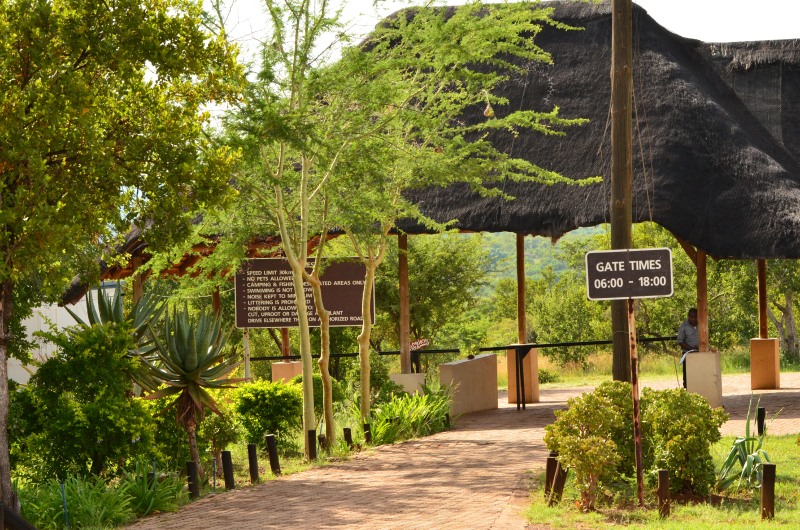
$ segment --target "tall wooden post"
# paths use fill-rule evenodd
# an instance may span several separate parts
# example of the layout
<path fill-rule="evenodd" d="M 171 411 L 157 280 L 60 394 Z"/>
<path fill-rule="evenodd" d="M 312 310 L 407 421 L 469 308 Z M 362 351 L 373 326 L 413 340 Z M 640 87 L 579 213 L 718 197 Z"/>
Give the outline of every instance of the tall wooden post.
<path fill-rule="evenodd" d="M 632 207 L 631 202 L 632 188 L 632 0 L 612 0 L 612 53 L 611 76 L 611 200 L 610 209 L 611 231 L 611 249 L 624 249 L 632 247 Z M 612 300 L 613 360 L 612 372 L 614 380 L 629 381 L 631 372 L 629 355 L 627 305 L 625 300 Z"/>
<path fill-rule="evenodd" d="M 289 331 L 288 328 L 281 328 L 281 351 L 283 356 L 287 361 L 291 354 L 290 344 Z"/>
<path fill-rule="evenodd" d="M 524 245 L 524 234 L 516 234 L 516 266 L 517 288 L 517 310 L 518 332 L 518 343 L 522 344 L 527 343 L 526 304 L 525 250 Z"/>
<path fill-rule="evenodd" d="M 642 437 L 640 415 L 640 405 L 638 379 L 638 363 L 635 324 L 634 299 L 630 298 L 626 302 L 626 318 L 628 319 L 631 378 L 633 413 L 635 457 L 635 463 L 637 478 L 637 489 L 639 504 L 640 508 L 644 506 L 643 467 Z"/>
<path fill-rule="evenodd" d="M 250 347 L 249 332 L 249 328 L 244 328 L 242 334 L 243 332 L 243 353 L 244 375 L 245 379 L 250 380 L 251 378 L 251 365 L 250 360 L 251 354 Z"/>
<path fill-rule="evenodd" d="M 399 322 L 399 340 L 401 373 L 406 374 L 412 373 L 410 342 L 410 298 L 409 281 L 408 258 L 408 243 L 407 234 L 398 234 L 398 251 L 399 299 L 400 309 Z"/>
<path fill-rule="evenodd" d="M 221 303 L 220 292 L 219 287 L 215 287 L 212 293 L 212 305 L 214 313 L 218 318 L 221 314 Z"/>
<path fill-rule="evenodd" d="M 143 284 L 144 280 L 142 274 L 137 274 L 136 272 L 142 263 L 142 259 L 138 256 L 131 257 L 131 265 L 133 281 L 132 286 L 132 301 L 135 305 L 140 300 L 143 294 Z"/>
<path fill-rule="evenodd" d="M 708 303 L 707 274 L 707 257 L 706 253 L 698 248 L 696 252 L 697 258 L 696 262 L 697 276 L 697 290 L 698 336 L 699 342 L 698 349 L 701 353 L 709 351 Z"/>
<path fill-rule="evenodd" d="M 757 280 L 758 300 L 759 322 L 759 338 L 765 339 L 768 338 L 767 289 L 766 260 L 760 258 L 757 262 Z"/>

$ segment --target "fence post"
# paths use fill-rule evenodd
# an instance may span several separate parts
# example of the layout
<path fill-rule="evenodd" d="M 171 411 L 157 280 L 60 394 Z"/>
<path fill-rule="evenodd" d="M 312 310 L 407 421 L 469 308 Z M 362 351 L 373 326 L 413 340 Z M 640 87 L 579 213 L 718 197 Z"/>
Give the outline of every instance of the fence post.
<path fill-rule="evenodd" d="M 364 423 L 363 425 L 364 431 L 365 441 L 367 444 L 371 444 L 372 442 L 371 427 L 369 423 Z"/>
<path fill-rule="evenodd" d="M 764 434 L 764 429 L 766 413 L 765 407 L 757 407 L 757 434 L 760 436 Z"/>
<path fill-rule="evenodd" d="M 670 483 L 669 472 L 668 470 L 659 469 L 658 472 L 658 500 L 659 514 L 661 518 L 669 517 L 671 510 Z"/>
<path fill-rule="evenodd" d="M 559 461 L 557 463 L 555 475 L 548 505 L 552 506 L 560 502 L 568 473 L 568 469 L 563 467 Z"/>
<path fill-rule="evenodd" d="M 199 490 L 198 467 L 196 462 L 192 461 L 187 461 L 186 465 L 187 469 L 187 477 L 189 490 L 191 498 L 195 499 L 199 497 Z"/>
<path fill-rule="evenodd" d="M 67 503 L 66 498 L 65 483 L 61 482 L 60 486 L 65 520 L 65 526 L 68 530 L 71 528 L 69 519 L 69 515 Z"/>
<path fill-rule="evenodd" d="M 554 479 L 557 466 L 557 459 L 558 453 L 554 451 L 551 451 L 546 461 L 545 488 L 545 498 L 548 498 L 553 485 L 553 481 Z"/>
<path fill-rule="evenodd" d="M 248 446 L 248 456 L 249 468 L 251 483 L 254 484 L 259 482 L 259 472 L 258 467 L 257 448 L 256 444 L 250 443 Z"/>
<path fill-rule="evenodd" d="M 309 451 L 309 460 L 313 461 L 317 459 L 317 444 L 316 433 L 315 428 L 307 431 L 307 440 Z"/>
<path fill-rule="evenodd" d="M 267 434 L 265 438 L 270 462 L 270 467 L 273 474 L 277 476 L 281 475 L 281 471 L 278 457 L 276 440 L 274 434 Z"/>
<path fill-rule="evenodd" d="M 346 426 L 343 430 L 344 438 L 350 450 L 353 450 L 354 445 L 352 436 L 352 432 L 350 428 Z"/>
<path fill-rule="evenodd" d="M 762 465 L 761 505 L 761 519 L 770 519 L 774 518 L 774 492 L 776 476 L 776 464 L 768 464 L 766 463 Z"/>
<path fill-rule="evenodd" d="M 223 471 L 225 486 L 226 490 L 230 490 L 235 489 L 235 485 L 233 468 L 231 452 L 226 450 L 221 453 L 222 461 Z"/>

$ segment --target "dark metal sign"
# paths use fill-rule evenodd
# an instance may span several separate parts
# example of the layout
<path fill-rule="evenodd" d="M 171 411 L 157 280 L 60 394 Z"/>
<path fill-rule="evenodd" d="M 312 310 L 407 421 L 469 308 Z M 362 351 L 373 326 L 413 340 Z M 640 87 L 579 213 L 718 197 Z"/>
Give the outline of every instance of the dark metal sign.
<path fill-rule="evenodd" d="M 588 252 L 585 257 L 586 267 L 587 295 L 590 300 L 612 300 L 617 299 L 670 297 L 673 293 L 672 255 L 670 248 L 654 248 L 652 249 L 631 249 Z"/>
<path fill-rule="evenodd" d="M 282 258 L 259 258 L 246 261 L 235 277 L 236 326 L 240 328 L 278 328 L 298 326 L 292 274 L 288 261 Z M 359 262 L 348 261 L 331 263 L 324 268 L 321 278 L 324 306 L 330 313 L 330 325 L 336 327 L 359 326 L 363 323 L 361 305 L 365 274 L 365 267 Z M 317 328 L 320 324 L 310 285 L 304 284 L 305 295 L 310 325 Z M 371 317 L 374 323 L 374 286 L 371 305 Z"/>

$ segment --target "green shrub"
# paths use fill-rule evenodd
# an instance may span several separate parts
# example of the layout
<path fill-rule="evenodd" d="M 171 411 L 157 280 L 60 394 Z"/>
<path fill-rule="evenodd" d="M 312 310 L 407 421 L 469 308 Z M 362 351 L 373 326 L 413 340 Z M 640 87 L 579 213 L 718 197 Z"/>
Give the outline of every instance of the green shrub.
<path fill-rule="evenodd" d="M 391 443 L 412 438 L 428 435 L 445 430 L 449 427 L 448 421 L 452 392 L 449 387 L 434 388 L 428 387 L 423 387 L 423 394 L 412 395 L 406 394 L 397 395 L 390 401 L 373 408 L 371 429 L 373 443 L 378 445 Z"/>
<path fill-rule="evenodd" d="M 274 434 L 280 448 L 286 451 L 296 449 L 292 435 L 302 427 L 302 394 L 301 389 L 298 385 L 279 382 L 259 381 L 243 385 L 233 391 L 233 397 L 234 409 L 238 415 L 248 443 L 256 443 L 261 447 L 265 447 L 265 434 Z"/>
<path fill-rule="evenodd" d="M 555 372 L 550 371 L 542 368 L 540 368 L 538 374 L 539 383 L 542 384 L 551 383 L 555 383 L 560 381 L 560 376 Z"/>
<path fill-rule="evenodd" d="M 172 474 L 159 476 L 157 480 L 148 480 L 148 473 L 153 471 L 152 467 L 137 462 L 134 473 L 124 473 L 120 482 L 121 492 L 129 499 L 129 503 L 136 516 L 140 517 L 156 512 L 175 511 L 188 500 L 181 477 Z"/>
<path fill-rule="evenodd" d="M 148 456 L 155 456 L 159 468 L 183 473 L 186 468 L 186 462 L 191 460 L 187 435 L 184 429 L 176 423 L 174 414 L 170 411 L 162 412 L 169 402 L 171 398 L 163 398 L 156 400 L 140 400 L 147 408 L 152 418 L 153 449 Z M 206 455 L 209 448 L 209 440 L 201 434 L 197 436 L 198 450 L 201 456 Z"/>
<path fill-rule="evenodd" d="M 105 528 L 117 526 L 132 521 L 135 516 L 124 484 L 117 488 L 110 487 L 101 479 L 86 479 L 71 477 L 64 481 L 67 510 L 71 528 L 77 529 L 86 528 Z M 18 489 L 22 508 L 21 515 L 37 528 L 44 530 L 65 528 L 65 519 L 62 500 L 61 483 L 57 480 L 50 480 L 41 487 L 29 486 Z"/>
<path fill-rule="evenodd" d="M 131 395 L 132 383 L 129 374 L 140 361 L 128 355 L 128 351 L 133 345 L 130 325 L 109 323 L 47 334 L 48 338 L 58 346 L 56 353 L 44 363 L 32 377 L 27 388 L 18 390 L 11 395 L 11 409 L 22 416 L 15 419 L 9 428 L 14 461 L 19 464 L 18 473 L 41 482 L 53 478 L 63 478 L 68 475 L 105 474 L 117 473 L 119 464 L 150 454 L 152 447 L 152 419 L 145 406 Z"/>
<path fill-rule="evenodd" d="M 720 428 L 729 416 L 720 408 L 712 409 L 702 396 L 677 389 L 656 391 L 644 388 L 641 400 L 643 445 L 646 465 L 651 478 L 655 478 L 658 469 L 669 469 L 671 491 L 707 495 L 716 478 L 710 446 L 720 440 Z"/>
<path fill-rule="evenodd" d="M 321 416 L 323 413 L 323 392 L 322 375 L 314 373 L 313 378 L 314 408 L 317 416 Z M 332 395 L 334 403 L 341 402 L 345 396 L 345 392 L 342 383 L 332 378 Z M 296 376 L 289 381 L 290 384 L 302 385 L 303 376 L 301 375 Z"/>
<path fill-rule="evenodd" d="M 581 498 L 581 505 L 584 510 L 594 509 L 600 483 L 612 483 L 631 462 L 624 462 L 620 446 L 632 445 L 633 435 L 631 416 L 630 384 L 620 382 L 604 382 L 593 392 L 570 398 L 567 402 L 568 410 L 555 411 L 556 421 L 545 428 L 545 443 L 550 450 L 558 452 L 561 463 L 574 471 Z M 627 405 L 624 398 L 627 389 Z"/>

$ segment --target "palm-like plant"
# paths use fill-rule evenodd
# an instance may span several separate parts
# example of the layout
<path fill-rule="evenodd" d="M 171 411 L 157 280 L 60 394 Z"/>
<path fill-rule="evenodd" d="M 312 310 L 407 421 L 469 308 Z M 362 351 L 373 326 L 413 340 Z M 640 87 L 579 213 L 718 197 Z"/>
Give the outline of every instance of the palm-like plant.
<path fill-rule="evenodd" d="M 131 326 L 134 340 L 135 348 L 129 350 L 127 355 L 145 360 L 152 355 L 156 347 L 149 328 L 150 322 L 158 322 L 167 306 L 161 300 L 147 293 L 138 300 L 131 308 L 130 312 L 125 314 L 121 287 L 118 281 L 112 296 L 104 296 L 98 288 L 97 304 L 94 300 L 90 290 L 86 294 L 86 303 L 88 323 L 66 306 L 67 311 L 80 326 L 86 328 L 97 325 L 120 324 L 127 323 Z M 132 370 L 129 374 L 132 380 L 146 390 L 155 390 L 160 383 L 152 377 L 147 368 Z"/>
<path fill-rule="evenodd" d="M 230 388 L 231 384 L 243 380 L 226 378 L 240 363 L 233 358 L 224 359 L 223 348 L 229 335 L 221 330 L 221 318 L 210 312 L 202 312 L 195 321 L 190 318 L 188 309 L 185 305 L 182 311 L 174 310 L 171 318 L 169 314 L 165 317 L 163 340 L 153 333 L 158 363 L 146 360 L 151 376 L 168 386 L 147 395 L 145 399 L 155 399 L 171 396 L 177 396 L 164 410 L 176 407 L 176 420 L 187 432 L 192 460 L 199 464 L 199 454 L 196 439 L 197 426 L 205 416 L 205 409 L 221 414 L 212 396 L 207 392 L 206 388 Z"/>

